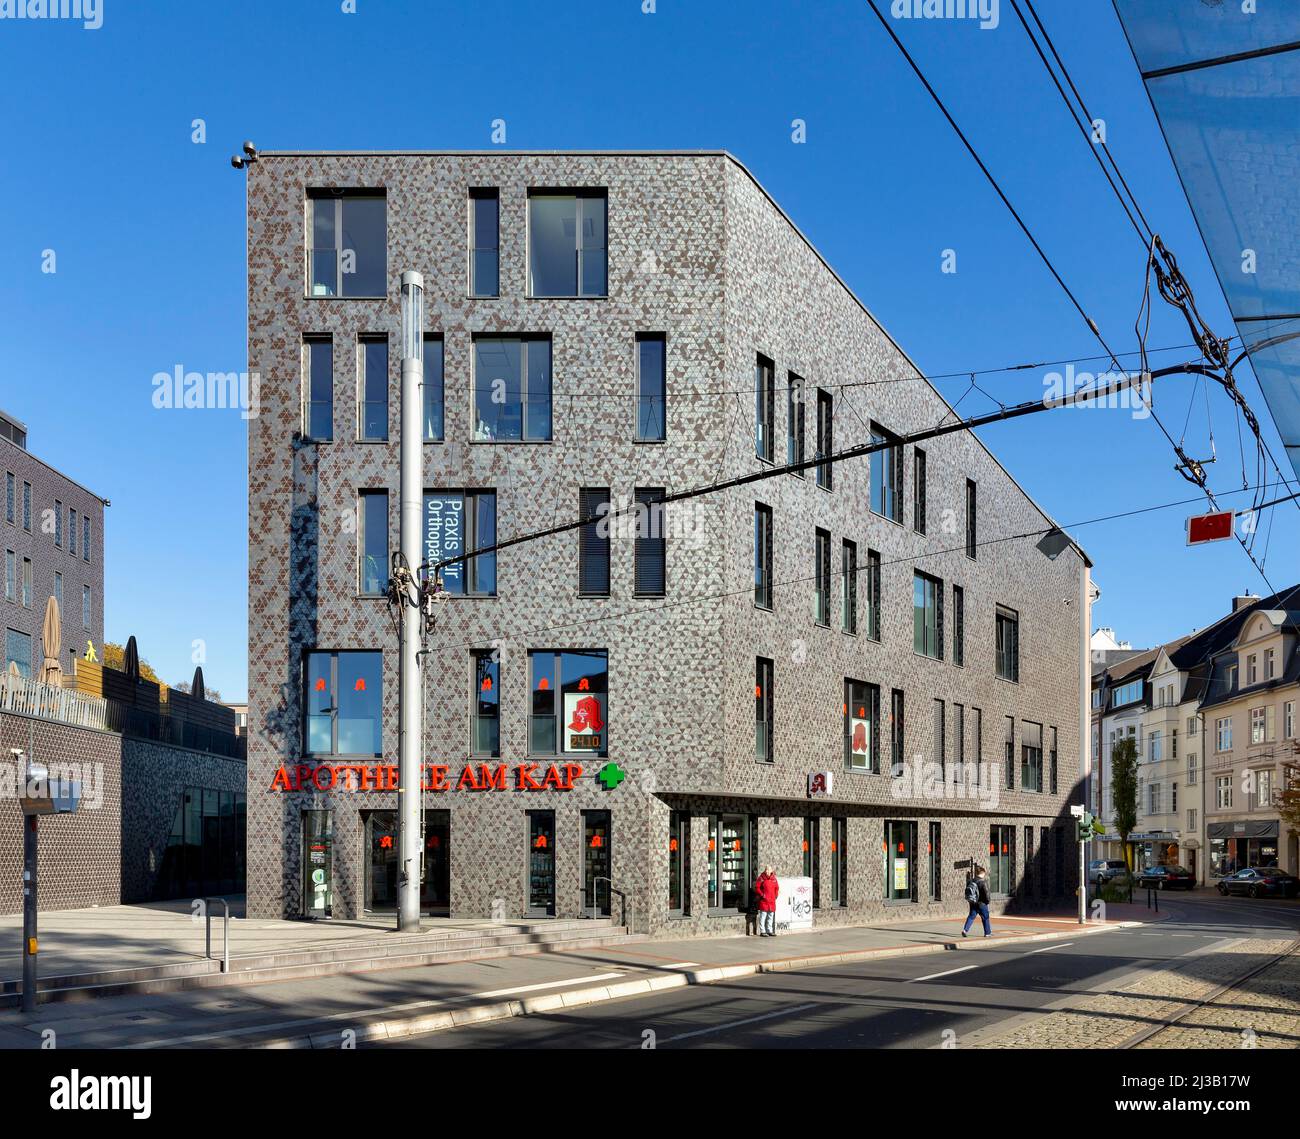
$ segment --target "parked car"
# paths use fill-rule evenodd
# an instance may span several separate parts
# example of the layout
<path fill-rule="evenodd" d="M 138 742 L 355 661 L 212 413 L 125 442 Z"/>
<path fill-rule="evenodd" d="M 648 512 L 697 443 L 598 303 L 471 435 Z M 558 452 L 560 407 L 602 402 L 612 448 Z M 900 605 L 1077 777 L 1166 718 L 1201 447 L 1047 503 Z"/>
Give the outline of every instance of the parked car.
<path fill-rule="evenodd" d="M 1103 885 L 1115 880 L 1123 881 L 1127 873 L 1127 866 L 1123 860 L 1094 860 L 1089 864 L 1088 877 L 1091 884 Z"/>
<path fill-rule="evenodd" d="M 1162 889 L 1184 888 L 1190 890 L 1196 886 L 1196 876 L 1185 867 L 1170 864 L 1149 867 L 1137 873 L 1136 882 L 1138 887 Z"/>
<path fill-rule="evenodd" d="M 1242 869 L 1220 880 L 1216 888 L 1221 895 L 1245 894 L 1253 898 L 1264 896 L 1296 897 L 1300 892 L 1300 879 L 1275 867 L 1255 867 Z"/>

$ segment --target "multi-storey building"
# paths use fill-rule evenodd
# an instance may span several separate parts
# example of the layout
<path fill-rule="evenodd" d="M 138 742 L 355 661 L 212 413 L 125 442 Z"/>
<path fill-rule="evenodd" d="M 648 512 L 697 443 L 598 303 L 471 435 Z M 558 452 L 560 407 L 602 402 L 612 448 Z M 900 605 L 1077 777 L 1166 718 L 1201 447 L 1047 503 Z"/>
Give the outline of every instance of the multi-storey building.
<path fill-rule="evenodd" d="M 1137 748 L 1140 770 L 1145 739 L 1142 733 L 1143 718 L 1151 708 L 1150 672 L 1159 649 L 1150 649 L 1125 659 L 1094 676 L 1093 681 L 1100 713 L 1098 739 L 1100 752 L 1096 775 L 1097 801 L 1106 832 L 1095 841 L 1093 853 L 1096 858 L 1117 859 L 1123 857 L 1121 837 L 1116 827 L 1113 781 L 1113 748 L 1123 738 L 1132 738 Z"/>
<path fill-rule="evenodd" d="M 1032 537 L 1053 525 L 976 437 L 961 432 L 911 446 L 902 439 L 953 412 L 748 171 L 726 153 L 261 154 L 248 166 L 249 366 L 262 377 L 261 414 L 250 421 L 249 914 L 349 917 L 394 907 L 398 651 L 384 592 L 397 539 L 399 276 L 409 268 L 424 278 L 424 553 L 430 564 L 611 505 L 637 507 L 630 527 L 622 516 L 450 565 L 424 668 L 424 906 L 429 913 L 484 916 L 609 911 L 610 884 L 629 898 L 632 925 L 655 934 L 739 930 L 758 868 L 811 878 L 819 924 L 963 912 L 961 861 L 987 863 L 997 899 L 1035 904 L 1073 894 L 1077 858 L 1069 802 L 1080 801 L 1081 670 L 1086 659 L 1088 561 L 1073 543 L 1041 551 Z M 745 474 L 775 476 L 663 506 L 660 497 Z M 873 437 L 887 446 L 867 459 L 816 463 L 837 449 Z"/>
<path fill-rule="evenodd" d="M 1289 770 L 1300 766 L 1300 725 L 1297 721 L 1300 694 L 1300 616 L 1293 592 L 1252 604 L 1232 641 L 1216 656 L 1201 706 L 1206 738 L 1206 832 L 1211 880 L 1247 867 L 1277 866 L 1293 874 L 1300 872 L 1296 833 L 1284 832 L 1275 803 L 1276 793 L 1287 781 Z"/>
<path fill-rule="evenodd" d="M 103 632 L 103 519 L 107 501 L 39 459 L 27 449 L 27 429 L 20 421 L 0 411 L 0 475 L 3 479 L 3 513 L 0 517 L 0 545 L 3 549 L 3 591 L 0 595 L 0 624 L 4 632 L 4 669 L 15 668 L 24 678 L 39 675 L 45 656 L 57 657 L 66 674 L 71 672 L 73 662 L 85 655 L 88 641 L 99 651 Z M 58 600 L 61 620 L 61 643 L 51 652 L 43 643 L 42 631 L 49 597 Z"/>

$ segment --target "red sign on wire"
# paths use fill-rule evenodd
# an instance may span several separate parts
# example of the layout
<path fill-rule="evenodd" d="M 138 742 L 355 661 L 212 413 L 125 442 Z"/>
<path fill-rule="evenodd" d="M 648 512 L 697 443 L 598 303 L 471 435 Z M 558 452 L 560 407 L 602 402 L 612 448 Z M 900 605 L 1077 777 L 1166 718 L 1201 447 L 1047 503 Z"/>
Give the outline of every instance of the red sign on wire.
<path fill-rule="evenodd" d="M 1187 546 L 1231 539 L 1234 533 L 1234 511 L 1220 511 L 1187 518 Z"/>

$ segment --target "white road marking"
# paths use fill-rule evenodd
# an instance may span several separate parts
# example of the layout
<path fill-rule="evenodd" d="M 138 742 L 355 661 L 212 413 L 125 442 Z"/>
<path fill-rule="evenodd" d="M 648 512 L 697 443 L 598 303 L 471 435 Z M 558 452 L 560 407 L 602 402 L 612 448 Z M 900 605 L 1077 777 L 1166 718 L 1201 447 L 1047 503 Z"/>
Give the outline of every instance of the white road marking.
<path fill-rule="evenodd" d="M 589 976 L 564 980 L 475 993 L 472 997 L 488 998 L 541 990 L 572 984 L 578 981 L 597 981 L 613 979 L 624 976 L 623 972 L 609 972 Z"/>
<path fill-rule="evenodd" d="M 921 982 L 939 978 L 974 969 L 980 967 L 976 965 L 971 965 L 963 967 L 910 979 L 910 983 Z"/>
<path fill-rule="evenodd" d="M 1032 955 L 1070 946 L 1077 943 L 1062 943 L 1047 946 L 1042 948 L 1027 952 L 1025 955 Z"/>
<path fill-rule="evenodd" d="M 697 1030 L 667 1038 L 659 1043 L 664 1044 L 718 1032 L 780 1017 L 792 1015 L 796 1013 L 817 1007 L 817 1003 L 813 1002 L 725 1024 Z"/>

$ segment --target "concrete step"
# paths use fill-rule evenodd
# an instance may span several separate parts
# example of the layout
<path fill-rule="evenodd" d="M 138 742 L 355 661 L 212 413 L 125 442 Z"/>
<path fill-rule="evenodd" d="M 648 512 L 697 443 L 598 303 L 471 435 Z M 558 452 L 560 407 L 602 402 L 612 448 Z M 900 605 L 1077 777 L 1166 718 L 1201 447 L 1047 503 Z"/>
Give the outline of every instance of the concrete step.
<path fill-rule="evenodd" d="M 494 933 L 491 928 L 425 934 L 395 935 L 388 941 L 306 948 L 230 958 L 230 972 L 223 973 L 217 960 L 198 959 L 166 965 L 41 978 L 40 1003 L 82 1000 L 129 994 L 147 994 L 359 972 L 405 968 L 475 959 L 550 952 L 645 940 L 644 936 L 599 919 L 534 923 L 524 928 L 509 925 Z M 16 1007 L 21 1001 L 21 983 L 7 980 L 0 989 L 0 1008 Z"/>

